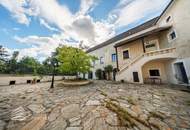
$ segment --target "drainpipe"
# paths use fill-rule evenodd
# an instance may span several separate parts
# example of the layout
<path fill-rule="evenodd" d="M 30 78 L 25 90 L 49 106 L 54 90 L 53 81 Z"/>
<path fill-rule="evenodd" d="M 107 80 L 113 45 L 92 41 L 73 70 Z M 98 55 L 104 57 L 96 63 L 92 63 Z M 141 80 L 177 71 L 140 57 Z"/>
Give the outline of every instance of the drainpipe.
<path fill-rule="evenodd" d="M 144 36 L 142 39 L 143 50 L 144 54 L 146 52 L 144 42 L 145 44 L 144 40 Z"/>
<path fill-rule="evenodd" d="M 119 67 L 118 60 L 118 54 L 117 47 L 115 47 L 116 55 L 116 59 L 117 71 L 119 71 Z"/>

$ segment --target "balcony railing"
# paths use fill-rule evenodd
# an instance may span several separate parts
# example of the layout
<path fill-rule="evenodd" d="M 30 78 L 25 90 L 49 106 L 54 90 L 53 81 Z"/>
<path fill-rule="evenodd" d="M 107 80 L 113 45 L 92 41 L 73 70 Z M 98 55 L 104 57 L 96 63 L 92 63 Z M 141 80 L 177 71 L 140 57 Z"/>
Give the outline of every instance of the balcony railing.
<path fill-rule="evenodd" d="M 155 56 L 165 54 L 174 53 L 176 50 L 176 48 L 165 48 L 167 49 L 163 49 L 149 52 L 145 53 L 142 54 L 133 59 L 129 64 L 125 65 L 123 65 L 125 66 L 121 68 L 119 72 L 120 73 L 126 69 L 127 69 L 131 66 L 135 64 L 136 62 L 145 57 Z"/>

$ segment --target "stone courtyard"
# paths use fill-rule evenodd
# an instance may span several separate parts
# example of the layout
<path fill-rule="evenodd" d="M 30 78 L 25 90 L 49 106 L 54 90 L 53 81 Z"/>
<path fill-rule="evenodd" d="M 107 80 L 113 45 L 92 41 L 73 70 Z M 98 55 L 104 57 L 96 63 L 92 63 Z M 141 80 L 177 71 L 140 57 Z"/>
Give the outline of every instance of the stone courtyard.
<path fill-rule="evenodd" d="M 190 130 L 190 93 L 185 91 L 177 90 L 182 86 L 174 86 L 176 87 L 165 85 L 139 85 L 123 83 L 117 83 L 105 81 L 94 81 L 94 83 L 84 86 L 73 87 L 75 86 L 64 87 L 61 82 L 57 82 L 53 91 L 48 91 L 50 83 L 42 83 L 31 85 L 1 86 L 0 87 L 0 130 Z"/>

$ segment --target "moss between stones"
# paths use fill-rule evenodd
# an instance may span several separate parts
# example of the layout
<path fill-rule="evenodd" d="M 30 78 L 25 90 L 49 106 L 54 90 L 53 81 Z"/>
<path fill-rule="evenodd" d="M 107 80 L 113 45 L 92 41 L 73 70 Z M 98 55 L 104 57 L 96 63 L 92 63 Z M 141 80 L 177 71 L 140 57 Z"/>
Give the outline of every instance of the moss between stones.
<path fill-rule="evenodd" d="M 120 121 L 121 125 L 125 126 L 129 128 L 135 127 L 135 126 L 139 128 L 140 129 L 138 125 L 140 124 L 137 122 L 139 122 L 144 125 L 144 126 L 149 127 L 149 126 L 148 122 L 138 118 L 139 117 L 136 117 L 132 116 L 129 112 L 120 106 L 110 100 L 104 102 L 106 102 L 106 107 L 117 114 Z"/>

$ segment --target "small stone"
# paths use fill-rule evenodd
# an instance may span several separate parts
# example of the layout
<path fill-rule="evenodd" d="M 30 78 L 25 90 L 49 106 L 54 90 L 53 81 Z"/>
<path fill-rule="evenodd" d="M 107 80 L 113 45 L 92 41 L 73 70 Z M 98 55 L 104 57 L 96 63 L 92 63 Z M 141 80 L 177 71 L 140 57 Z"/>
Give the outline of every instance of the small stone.
<path fill-rule="evenodd" d="M 66 130 L 82 130 L 82 127 L 67 127 Z"/>
<path fill-rule="evenodd" d="M 128 104 L 124 103 L 120 103 L 120 106 L 124 108 L 129 108 L 131 106 Z"/>
<path fill-rule="evenodd" d="M 35 90 L 32 89 L 30 89 L 25 92 L 27 93 L 31 93 Z"/>
<path fill-rule="evenodd" d="M 125 91 L 122 89 L 118 89 L 118 93 L 119 92 Z"/>
<path fill-rule="evenodd" d="M 70 125 L 71 126 L 79 126 L 81 123 L 81 121 L 80 117 L 76 117 L 69 119 Z"/>
<path fill-rule="evenodd" d="M 119 122 L 118 121 L 117 115 L 115 114 L 110 114 L 106 117 L 106 121 L 109 125 L 113 126 L 117 126 Z"/>
<path fill-rule="evenodd" d="M 126 108 L 125 110 L 133 117 L 138 117 L 138 114 L 131 110 L 132 109 Z"/>
<path fill-rule="evenodd" d="M 140 114 L 142 114 L 142 111 L 139 105 L 134 105 L 131 107 L 132 111 L 133 111 L 139 115 Z"/>
<path fill-rule="evenodd" d="M 148 116 L 146 114 L 142 114 L 138 117 L 142 120 L 147 120 L 148 118 Z"/>
<path fill-rule="evenodd" d="M 85 104 L 88 106 L 96 106 L 100 105 L 100 102 L 97 100 L 90 100 Z"/>

